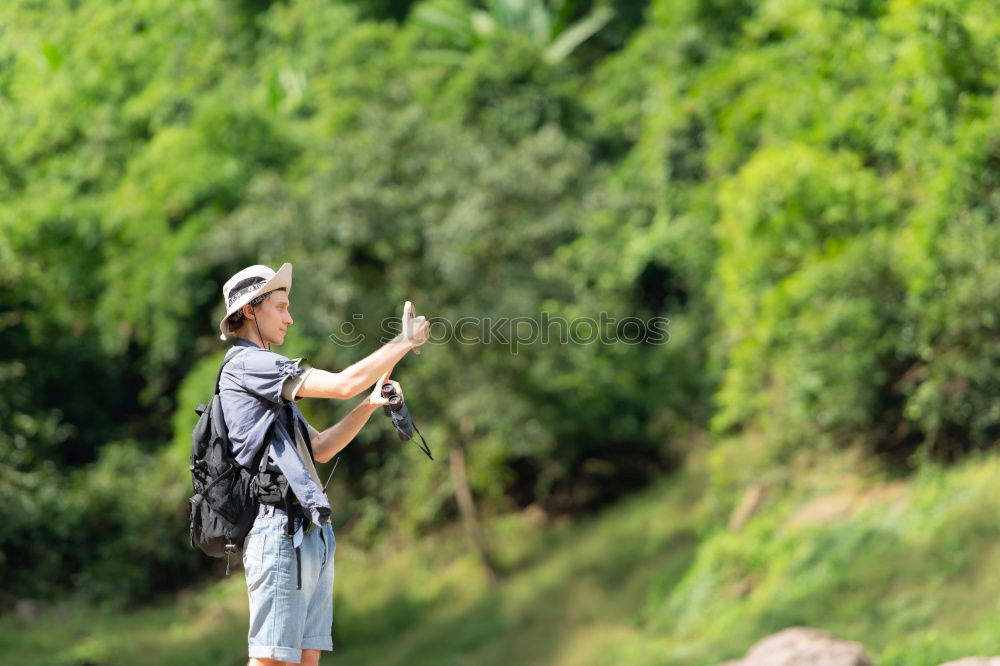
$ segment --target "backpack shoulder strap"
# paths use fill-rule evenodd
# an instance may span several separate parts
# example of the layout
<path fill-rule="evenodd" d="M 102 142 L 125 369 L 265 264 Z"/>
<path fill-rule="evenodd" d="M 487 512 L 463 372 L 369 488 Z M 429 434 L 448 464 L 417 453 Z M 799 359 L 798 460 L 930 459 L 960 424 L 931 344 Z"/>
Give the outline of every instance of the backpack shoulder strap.
<path fill-rule="evenodd" d="M 310 455 L 313 455 L 311 440 L 308 432 L 302 420 L 296 414 L 291 402 L 282 405 L 286 417 L 284 424 L 290 436 L 294 440 L 297 432 L 301 432 Z"/>
<path fill-rule="evenodd" d="M 221 380 L 221 375 L 226 364 L 242 352 L 242 348 L 241 350 L 237 351 L 223 361 L 218 372 L 215 387 L 215 394 L 219 394 L 219 384 Z"/>

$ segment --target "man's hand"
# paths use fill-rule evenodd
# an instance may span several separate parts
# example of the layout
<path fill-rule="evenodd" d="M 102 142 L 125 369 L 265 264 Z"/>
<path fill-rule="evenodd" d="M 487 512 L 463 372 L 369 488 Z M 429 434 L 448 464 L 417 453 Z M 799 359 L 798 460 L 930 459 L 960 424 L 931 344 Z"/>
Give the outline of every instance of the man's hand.
<path fill-rule="evenodd" d="M 424 316 L 414 317 L 411 301 L 405 301 L 402 322 L 403 331 L 378 350 L 340 372 L 329 372 L 315 367 L 309 372 L 297 393 L 297 397 L 326 398 L 345 400 L 360 394 L 370 386 L 374 378 L 380 374 L 386 377 L 398 361 L 410 350 L 420 354 L 417 348 L 429 339 L 430 325 Z M 385 404 L 378 394 L 378 400 L 367 404 Z M 380 389 L 382 382 L 375 388 Z"/>
<path fill-rule="evenodd" d="M 426 318 L 422 316 L 413 317 L 413 307 L 411 301 L 406 301 L 404 305 L 402 320 L 402 333 L 404 338 L 411 347 L 415 354 L 420 354 L 419 346 L 426 342 L 429 337 L 430 329 L 430 325 Z"/>
<path fill-rule="evenodd" d="M 399 383 L 393 380 L 388 380 L 391 370 L 385 373 L 376 384 L 374 389 L 368 398 L 368 404 L 375 406 L 380 406 L 388 404 L 388 399 L 382 396 L 381 391 L 383 385 L 387 383 L 391 384 L 402 400 L 403 394 Z"/>
<path fill-rule="evenodd" d="M 312 445 L 315 459 L 320 462 L 327 462 L 331 459 L 349 444 L 372 415 L 376 408 L 387 404 L 388 400 L 381 395 L 381 387 L 387 383 L 392 384 L 397 393 L 402 397 L 402 389 L 397 381 L 388 380 L 391 369 L 384 372 L 372 392 L 342 420 L 324 431 L 317 437 L 313 439 Z"/>

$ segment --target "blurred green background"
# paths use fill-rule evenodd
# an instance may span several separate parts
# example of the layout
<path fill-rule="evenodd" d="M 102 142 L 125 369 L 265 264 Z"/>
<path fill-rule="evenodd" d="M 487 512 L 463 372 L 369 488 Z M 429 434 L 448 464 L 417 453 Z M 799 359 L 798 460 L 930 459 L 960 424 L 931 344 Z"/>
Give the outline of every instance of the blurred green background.
<path fill-rule="evenodd" d="M 0 347 L 0 654 L 18 664 L 244 664 L 247 615 L 243 577 L 188 546 L 186 512 L 192 407 L 208 397 L 227 344 L 218 340 L 222 282 L 245 265 L 294 263 L 293 326 L 279 352 L 336 371 L 373 352 L 406 298 L 430 318 L 616 318 L 619 343 L 430 342 L 393 372 L 438 461 L 399 441 L 380 412 L 345 451 L 330 489 L 338 541 L 333 660 L 346 664 L 716 664 L 779 628 L 806 623 L 864 643 L 878 665 L 930 666 L 968 654 L 1000 652 L 1000 225 L 1000 5 L 990 0 L 163 0 L 8 0 L 0 5 Z M 316 428 L 333 424 L 354 404 L 304 400 L 300 405 Z M 349 323 L 366 339 L 353 347 L 330 339 Z M 667 321 L 665 340 L 651 339 L 653 321 Z"/>

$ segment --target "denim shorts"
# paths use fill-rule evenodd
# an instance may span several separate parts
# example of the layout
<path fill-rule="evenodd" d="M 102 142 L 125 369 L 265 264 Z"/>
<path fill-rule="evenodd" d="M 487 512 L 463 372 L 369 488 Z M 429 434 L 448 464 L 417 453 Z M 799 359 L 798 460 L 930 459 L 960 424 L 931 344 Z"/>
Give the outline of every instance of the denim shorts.
<path fill-rule="evenodd" d="M 249 598 L 250 620 L 248 646 L 250 658 L 267 658 L 298 663 L 303 649 L 332 650 L 332 594 L 334 579 L 334 556 L 336 544 L 332 526 L 329 522 L 320 527 L 314 526 L 305 533 L 301 545 L 301 589 L 297 589 L 296 556 L 291 537 L 286 534 L 287 516 L 273 507 L 263 507 L 246 539 L 243 552 L 243 559 Z"/>

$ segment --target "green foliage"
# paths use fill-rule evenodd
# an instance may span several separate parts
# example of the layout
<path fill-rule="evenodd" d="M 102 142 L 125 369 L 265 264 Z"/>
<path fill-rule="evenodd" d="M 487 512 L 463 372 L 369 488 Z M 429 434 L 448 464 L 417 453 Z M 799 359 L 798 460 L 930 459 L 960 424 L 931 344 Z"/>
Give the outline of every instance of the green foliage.
<path fill-rule="evenodd" d="M 994 151 L 985 134 L 994 104 L 995 7 L 984 3 L 765 3 L 719 9 L 712 3 L 691 2 L 678 11 L 656 8 L 646 29 L 609 66 L 611 73 L 657 55 L 668 66 L 652 75 L 642 103 L 655 104 L 656 112 L 640 114 L 641 104 L 625 101 L 622 83 L 591 99 L 603 111 L 625 104 L 612 130 L 637 145 L 623 167 L 632 180 L 653 189 L 655 211 L 647 238 L 658 241 L 685 284 L 706 284 L 707 317 L 718 324 L 708 352 L 720 376 L 711 423 L 717 432 L 754 426 L 773 439 L 810 446 L 817 440 L 866 438 L 871 448 L 903 459 L 930 437 L 934 456 L 948 457 L 996 442 L 993 350 L 985 331 L 997 328 L 953 304 L 969 298 L 949 279 L 941 240 L 966 217 L 990 216 L 984 165 Z M 943 321 L 930 313 L 949 311 L 949 327 L 971 342 L 950 347 L 955 357 L 940 362 L 941 378 L 930 382 L 928 339 L 940 339 Z M 983 242 L 962 250 L 996 254 L 996 238 L 982 237 Z M 673 237 L 688 241 L 683 251 L 669 249 Z"/>
<path fill-rule="evenodd" d="M 928 465 L 912 483 L 872 484 L 827 466 L 799 467 L 795 477 L 769 483 L 763 506 L 740 533 L 717 528 L 702 542 L 694 563 L 682 578 L 669 581 L 660 596 L 651 598 L 650 630 L 668 633 L 680 642 L 692 640 L 734 657 L 765 635 L 792 625 L 820 626 L 840 636 L 865 643 L 877 664 L 932 664 L 991 649 L 984 629 L 995 614 L 995 586 L 975 572 L 995 561 L 999 533 L 991 517 L 999 508 L 991 488 L 1000 469 L 995 458 L 979 457 L 951 471 Z M 978 579 L 975 591 L 961 582 L 971 575 Z"/>
<path fill-rule="evenodd" d="M 941 446 L 947 456 L 955 456 L 970 448 L 983 448 L 995 442 L 995 434 L 1000 423 L 1000 406 L 996 399 L 1000 386 L 995 368 L 1000 357 L 1000 345 L 995 334 L 997 325 L 998 271 L 995 251 L 1000 245 L 996 224 L 977 217 L 963 218 L 949 226 L 941 240 L 939 271 L 935 280 L 936 297 L 928 297 L 928 302 L 903 330 L 906 336 L 903 347 L 919 359 L 904 376 L 905 390 L 910 398 L 906 404 L 907 416 L 928 433 L 927 453 L 932 454 Z"/>
<path fill-rule="evenodd" d="M 414 9 L 411 20 L 429 32 L 441 34 L 445 42 L 460 49 L 470 49 L 486 45 L 494 41 L 517 36 L 533 46 L 547 63 L 554 64 L 565 60 L 575 49 L 605 26 L 614 15 L 614 11 L 606 5 L 599 6 L 567 26 L 563 21 L 567 6 L 571 11 L 576 3 L 565 0 L 537 0 L 533 1 L 515 0 L 487 0 L 485 10 L 472 7 L 462 0 L 425 0 Z M 461 51 L 443 51 L 437 51 L 437 55 L 460 63 L 463 55 Z"/>
<path fill-rule="evenodd" d="M 186 498 L 190 491 L 189 476 L 178 471 L 168 456 L 144 454 L 127 445 L 111 445 L 102 449 L 101 457 L 94 466 L 76 471 L 69 503 L 75 513 L 67 525 L 78 535 L 73 554 L 75 563 L 69 566 L 72 585 L 88 597 L 126 603 L 147 599 L 155 592 L 176 587 L 204 563 L 198 552 L 191 549 L 187 533 Z"/>
<path fill-rule="evenodd" d="M 1000 552 L 995 521 L 1000 460 L 992 454 L 949 469 L 929 466 L 915 479 L 887 484 L 851 471 L 855 465 L 834 455 L 784 488 L 772 484 L 759 512 L 739 534 L 724 532 L 702 509 L 711 489 L 697 455 L 683 471 L 593 517 L 539 525 L 516 513 L 491 521 L 489 530 L 497 556 L 510 572 L 502 586 L 487 586 L 459 529 L 367 548 L 338 531 L 335 640 L 339 640 L 338 664 L 430 665 L 452 663 L 598 666 L 602 664 L 659 665 L 715 664 L 743 653 L 768 630 L 801 620 L 831 631 L 840 638 L 861 641 L 877 665 L 929 666 L 995 650 L 1000 580 L 994 574 Z M 236 661 L 246 634 L 246 588 L 239 574 L 168 600 L 123 612 L 111 612 L 76 603 L 43 608 L 34 619 L 0 616 L 0 637 L 9 660 L 20 664 L 73 665 L 85 660 L 111 660 L 123 666 L 143 664 L 209 666 Z M 814 520 L 789 525 L 789 518 L 801 512 Z M 700 525 L 711 528 L 699 537 L 693 530 Z"/>
<path fill-rule="evenodd" d="M 132 441 L 105 445 L 96 463 L 76 469 L 67 479 L 50 465 L 29 473 L 17 472 L 7 466 L 1 467 L 0 496 L 12 513 L 0 532 L 0 541 L 5 545 L 0 566 L 6 595 L 33 597 L 77 597 L 123 605 L 148 599 L 157 591 L 174 588 L 204 564 L 194 554 L 188 542 L 184 509 L 189 480 L 168 455 L 143 453 Z"/>
<path fill-rule="evenodd" d="M 347 451 L 339 488 L 353 527 L 373 541 L 390 524 L 412 535 L 445 524 L 457 515 L 445 452 L 461 445 L 475 497 L 486 516 L 537 503 L 552 512 L 589 510 L 642 485 L 679 462 L 693 432 L 754 433 L 762 442 L 754 472 L 766 473 L 792 453 L 826 453 L 853 442 L 905 466 L 994 447 L 1000 432 L 997 325 L 997 102 L 1000 8 L 984 0 L 766 0 L 685 0 L 681 2 L 450 2 L 393 2 L 212 0 L 180 3 L 152 0 L 128 7 L 96 0 L 43 4 L 17 0 L 0 5 L 0 343 L 0 460 L 4 497 L 24 510 L 0 537 L 19 594 L 56 594 L 72 582 L 92 596 L 144 598 L 194 568 L 178 540 L 193 406 L 206 399 L 218 360 L 219 287 L 235 270 L 252 263 L 295 264 L 294 327 L 286 351 L 337 371 L 377 348 L 405 299 L 444 322 L 524 317 L 505 334 L 532 333 L 543 313 L 569 322 L 609 315 L 622 336 L 628 316 L 643 336 L 663 322 L 661 343 L 452 340 L 404 361 L 396 375 L 441 461 L 431 466 L 384 428 L 367 428 Z M 36 550 L 37 525 L 51 515 L 101 535 L 80 546 L 73 534 L 48 555 Z M 305 407 L 316 426 L 330 425 L 342 410 L 320 403 Z M 364 340 L 353 347 L 330 338 L 351 325 Z M 148 544 L 136 536 L 148 521 L 157 525 Z M 726 489 L 738 480 L 716 475 L 712 482 Z"/>
<path fill-rule="evenodd" d="M 900 318 L 889 310 L 903 296 L 892 271 L 892 245 L 870 230 L 883 226 L 889 215 L 880 183 L 850 155 L 827 156 L 805 146 L 795 145 L 760 151 L 720 192 L 719 250 L 720 320 L 733 338 L 720 341 L 730 347 L 731 364 L 720 391 L 721 411 L 714 417 L 721 428 L 739 420 L 740 412 L 771 411 L 779 428 L 791 433 L 836 433 L 842 426 L 864 431 L 875 419 L 876 396 L 887 390 L 883 366 L 898 344 L 892 335 Z M 763 386 L 774 386 L 774 391 L 757 393 Z"/>
<path fill-rule="evenodd" d="M 532 315 L 540 297 L 548 296 L 552 314 L 585 314 L 567 303 L 566 275 L 551 255 L 567 240 L 579 234 L 577 220 L 585 215 L 595 171 L 581 143 L 566 136 L 558 127 L 547 125 L 515 145 L 483 143 L 472 133 L 430 120 L 416 106 L 399 113 L 372 109 L 348 135 L 330 145 L 328 167 L 316 170 L 299 195 L 273 184 L 260 183 L 260 193 L 214 231 L 212 237 L 247 243 L 246 253 L 282 251 L 268 235 L 317 248 L 298 263 L 297 292 L 306 309 L 299 320 L 309 336 L 340 328 L 330 312 L 355 312 L 364 317 L 355 324 L 366 339 L 360 346 L 339 350 L 321 346 L 312 360 L 322 366 L 342 366 L 366 353 L 387 333 L 379 321 L 397 313 L 375 304 L 400 302 L 433 303 L 434 315 L 452 323 L 473 315 L 495 319 L 513 313 Z M 656 347 L 630 347 L 614 353 L 617 359 L 634 364 L 635 374 L 625 372 L 608 358 L 597 371 L 603 345 L 594 344 L 581 353 L 568 345 L 469 344 L 469 340 L 432 349 L 418 364 L 406 365 L 415 387 L 428 387 L 413 399 L 414 409 L 442 427 L 428 429 L 436 441 L 446 443 L 459 437 L 458 424 L 471 417 L 476 427 L 470 474 L 477 491 L 500 503 L 509 484 L 527 484 L 527 496 L 543 499 L 550 488 L 592 456 L 610 459 L 623 471 L 643 476 L 628 457 L 642 444 L 649 458 L 658 458 L 656 438 L 639 418 L 619 423 L 613 415 L 624 408 L 643 410 L 640 392 L 656 371 L 637 358 L 651 356 Z M 449 515 L 438 511 L 450 492 L 438 473 L 413 471 L 412 452 L 391 453 L 386 444 L 362 440 L 365 448 L 377 445 L 378 469 L 363 489 L 384 496 L 365 511 L 390 506 L 418 525 Z M 613 427 L 613 439 L 634 444 L 619 460 L 599 434 Z M 599 407 L 601 386 L 618 386 L 613 401 Z M 519 480 L 504 464 L 516 460 L 527 463 Z M 554 377 L 553 363 L 569 364 L 577 370 Z M 581 399 L 596 406 L 586 414 L 571 407 Z M 561 436 L 574 439 L 578 446 L 554 449 Z M 583 375 L 590 386 L 583 395 L 566 388 L 579 385 Z M 446 387 L 457 384 L 468 387 L 456 399 Z M 550 405 L 539 419 L 539 405 Z"/>

